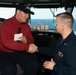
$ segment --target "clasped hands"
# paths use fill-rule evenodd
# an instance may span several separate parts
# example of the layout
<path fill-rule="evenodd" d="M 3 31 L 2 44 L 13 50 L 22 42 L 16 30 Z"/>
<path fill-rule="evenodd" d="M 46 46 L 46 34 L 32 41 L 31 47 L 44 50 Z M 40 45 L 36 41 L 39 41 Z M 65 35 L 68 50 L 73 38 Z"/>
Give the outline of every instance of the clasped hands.
<path fill-rule="evenodd" d="M 29 50 L 28 48 L 27 52 L 32 53 L 38 52 L 37 51 L 37 46 L 34 44 L 30 44 L 29 46 Z M 21 40 L 19 41 L 25 44 L 29 43 L 28 42 L 25 36 L 21 36 L 19 39 Z"/>

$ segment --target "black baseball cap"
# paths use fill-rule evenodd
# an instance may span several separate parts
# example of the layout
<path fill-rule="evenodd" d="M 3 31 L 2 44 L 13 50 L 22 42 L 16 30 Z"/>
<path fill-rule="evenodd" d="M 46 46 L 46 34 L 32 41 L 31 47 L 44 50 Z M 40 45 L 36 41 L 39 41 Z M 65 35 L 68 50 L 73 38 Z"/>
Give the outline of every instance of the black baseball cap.
<path fill-rule="evenodd" d="M 26 13 L 28 13 L 34 15 L 34 12 L 30 10 L 30 7 L 26 5 L 18 5 L 16 8 L 16 10 L 20 10 Z"/>

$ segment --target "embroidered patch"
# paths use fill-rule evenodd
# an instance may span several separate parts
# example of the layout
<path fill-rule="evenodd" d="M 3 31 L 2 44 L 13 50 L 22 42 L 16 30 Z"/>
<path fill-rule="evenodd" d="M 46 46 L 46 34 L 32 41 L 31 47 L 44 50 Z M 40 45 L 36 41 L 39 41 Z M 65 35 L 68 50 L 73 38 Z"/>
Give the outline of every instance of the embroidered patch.
<path fill-rule="evenodd" d="M 62 52 L 59 51 L 57 55 L 60 57 L 64 57 L 63 56 Z"/>

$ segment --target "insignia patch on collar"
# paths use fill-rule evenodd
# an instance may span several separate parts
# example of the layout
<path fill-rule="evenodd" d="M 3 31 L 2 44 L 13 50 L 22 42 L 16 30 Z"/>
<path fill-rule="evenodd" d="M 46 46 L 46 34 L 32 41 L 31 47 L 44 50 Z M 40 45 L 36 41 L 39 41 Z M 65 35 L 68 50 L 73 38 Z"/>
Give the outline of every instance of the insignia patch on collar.
<path fill-rule="evenodd" d="M 59 51 L 57 55 L 60 57 L 64 57 L 63 56 L 62 52 Z"/>

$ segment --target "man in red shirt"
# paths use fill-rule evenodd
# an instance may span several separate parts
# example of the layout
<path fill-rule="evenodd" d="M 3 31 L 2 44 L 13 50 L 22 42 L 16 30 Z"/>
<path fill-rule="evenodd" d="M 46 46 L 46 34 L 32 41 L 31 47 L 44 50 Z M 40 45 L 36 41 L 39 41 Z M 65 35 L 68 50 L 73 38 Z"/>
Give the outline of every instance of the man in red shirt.
<path fill-rule="evenodd" d="M 16 12 L 14 16 L 6 20 L 2 23 L 1 29 L 1 33 L 0 35 L 1 35 L 0 50 L 0 62 L 2 62 L 1 71 L 1 75 L 16 75 L 17 69 L 16 64 L 18 63 L 21 67 L 24 72 L 24 75 L 37 75 L 37 71 L 38 71 L 39 64 L 37 60 L 36 54 L 35 53 L 37 49 L 37 48 L 34 44 L 34 40 L 32 35 L 31 32 L 30 26 L 28 25 L 27 20 L 29 18 L 29 14 L 34 14 L 31 10 L 30 12 L 29 6 L 28 8 L 27 3 L 24 7 L 24 5 L 18 5 L 16 8 Z"/>

